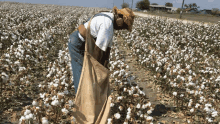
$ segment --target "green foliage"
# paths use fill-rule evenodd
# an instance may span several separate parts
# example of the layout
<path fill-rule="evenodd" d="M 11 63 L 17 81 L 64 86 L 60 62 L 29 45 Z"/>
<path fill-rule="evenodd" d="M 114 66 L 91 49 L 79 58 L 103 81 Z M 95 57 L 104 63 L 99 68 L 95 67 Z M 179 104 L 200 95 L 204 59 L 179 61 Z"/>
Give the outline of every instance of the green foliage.
<path fill-rule="evenodd" d="M 165 6 L 169 7 L 173 7 L 173 4 L 169 2 L 166 2 Z"/>
<path fill-rule="evenodd" d="M 159 5 L 157 3 L 153 3 L 150 5 Z"/>
<path fill-rule="evenodd" d="M 129 4 L 128 3 L 124 3 L 120 6 L 123 8 L 129 8 Z"/>
<path fill-rule="evenodd" d="M 200 9 L 199 5 L 198 7 L 196 3 L 191 3 L 189 4 L 185 4 L 184 7 L 187 8 L 193 8 L 194 10 L 198 10 L 199 7 Z"/>
<path fill-rule="evenodd" d="M 143 0 L 136 3 L 136 8 L 143 10 L 149 10 L 149 6 L 150 4 L 149 0 Z"/>
<path fill-rule="evenodd" d="M 215 15 L 220 14 L 220 12 L 218 8 L 212 8 L 212 14 Z"/>
<path fill-rule="evenodd" d="M 179 8 L 175 11 L 179 14 L 181 10 L 181 8 Z"/>

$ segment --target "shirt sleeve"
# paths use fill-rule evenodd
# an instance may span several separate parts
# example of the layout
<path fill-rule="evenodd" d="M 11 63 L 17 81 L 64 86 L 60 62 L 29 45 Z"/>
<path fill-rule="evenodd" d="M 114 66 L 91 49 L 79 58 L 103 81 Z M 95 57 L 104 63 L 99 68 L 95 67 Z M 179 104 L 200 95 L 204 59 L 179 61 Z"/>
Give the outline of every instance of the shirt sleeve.
<path fill-rule="evenodd" d="M 96 41 L 96 45 L 102 50 L 105 51 L 107 50 L 107 48 L 112 41 L 113 33 L 113 25 L 112 20 L 107 18 L 108 17 L 105 17 L 103 23 L 100 24 L 100 29 L 99 29 Z"/>

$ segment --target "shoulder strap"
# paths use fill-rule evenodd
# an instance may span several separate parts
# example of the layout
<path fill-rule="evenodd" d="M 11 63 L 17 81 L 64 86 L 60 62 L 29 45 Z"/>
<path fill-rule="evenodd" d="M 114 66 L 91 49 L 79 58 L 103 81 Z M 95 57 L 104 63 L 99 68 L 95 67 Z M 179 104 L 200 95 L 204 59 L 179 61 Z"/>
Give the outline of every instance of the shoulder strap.
<path fill-rule="evenodd" d="M 87 28 L 86 33 L 85 46 L 85 52 L 87 52 L 91 54 L 92 56 L 93 52 L 94 44 L 92 44 L 92 39 L 90 33 L 90 27 L 91 21 L 94 16 L 94 15 L 90 18 Z"/>
<path fill-rule="evenodd" d="M 95 16 L 93 17 L 100 16 L 105 16 L 112 20 L 114 22 L 110 16 L 102 13 L 97 13 L 93 15 Z M 92 17 L 89 17 L 86 22 L 88 22 L 91 18 Z"/>

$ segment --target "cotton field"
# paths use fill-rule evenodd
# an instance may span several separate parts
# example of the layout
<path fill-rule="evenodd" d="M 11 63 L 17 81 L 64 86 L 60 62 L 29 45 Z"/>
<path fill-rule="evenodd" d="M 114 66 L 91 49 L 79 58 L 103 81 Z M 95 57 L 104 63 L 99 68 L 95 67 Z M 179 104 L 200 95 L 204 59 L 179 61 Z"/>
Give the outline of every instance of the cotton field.
<path fill-rule="evenodd" d="M 219 105 L 220 93 L 219 89 L 220 81 L 220 23 L 206 26 L 202 24 L 186 24 L 176 21 L 170 21 L 158 18 L 148 18 L 136 17 L 134 23 L 132 32 L 123 31 L 115 31 L 114 41 L 110 55 L 110 61 L 109 68 L 111 72 L 111 76 L 110 80 L 111 86 L 111 112 L 107 121 L 110 124 L 129 124 L 138 123 L 142 124 L 155 122 L 154 117 L 150 116 L 154 109 L 146 93 L 138 86 L 133 77 L 128 65 L 123 58 L 124 54 L 119 52 L 120 46 L 118 45 L 117 36 L 121 36 L 124 40 L 125 47 L 133 51 L 131 54 L 139 66 L 151 71 L 155 76 L 155 83 L 161 86 L 161 90 L 166 93 L 170 94 L 176 102 L 176 106 L 183 111 L 185 115 L 192 117 L 186 121 L 189 123 L 195 122 L 195 118 L 199 118 L 199 123 L 218 123 L 219 112 L 220 110 Z M 16 110 L 20 112 L 17 119 L 17 123 L 24 124 L 29 123 L 38 124 L 75 123 L 74 112 L 74 102 L 75 94 L 74 87 L 72 83 L 74 79 L 70 62 L 70 58 L 67 45 L 69 36 L 76 28 L 96 12 L 102 10 L 107 10 L 104 8 L 91 8 L 72 6 L 66 6 L 35 4 L 27 4 L 7 2 L 0 2 L 0 86 L 0 112 Z"/>
<path fill-rule="evenodd" d="M 180 21 L 170 21 L 158 18 L 139 18 L 141 17 L 135 19 L 134 29 L 131 33 L 123 32 L 118 33 L 123 36 L 127 47 L 133 51 L 131 54 L 135 57 L 138 64 L 144 68 L 149 69 L 155 74 L 156 83 L 160 85 L 163 90 L 173 96 L 176 102 L 176 105 L 185 112 L 185 114 L 192 116 L 191 123 L 196 121 L 193 118 L 198 117 L 205 123 L 209 123 L 216 122 L 215 117 L 219 116 L 220 107 L 219 104 L 220 94 L 219 90 L 220 82 L 220 23 L 204 26 L 202 23 L 198 24 L 184 24 Z"/>

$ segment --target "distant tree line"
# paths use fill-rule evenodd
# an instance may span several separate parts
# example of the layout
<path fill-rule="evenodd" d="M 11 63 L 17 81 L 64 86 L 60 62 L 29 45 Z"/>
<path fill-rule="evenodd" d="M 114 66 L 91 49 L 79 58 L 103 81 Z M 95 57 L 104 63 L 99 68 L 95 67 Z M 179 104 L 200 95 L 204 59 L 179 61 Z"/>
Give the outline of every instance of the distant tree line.
<path fill-rule="evenodd" d="M 198 10 L 199 7 L 200 9 L 199 5 L 198 7 L 196 3 L 191 3 L 189 4 L 185 4 L 184 7 L 187 8 L 191 8 L 195 10 Z"/>
<path fill-rule="evenodd" d="M 164 4 L 166 5 L 165 6 L 169 7 L 173 7 L 173 4 L 169 2 L 168 2 Z"/>
<path fill-rule="evenodd" d="M 150 3 L 149 0 L 143 0 L 136 3 L 136 8 L 140 9 L 141 10 L 149 10 L 151 8 L 149 7 Z"/>
<path fill-rule="evenodd" d="M 213 8 L 212 10 L 212 14 L 215 15 L 220 15 L 220 10 L 217 8 Z"/>
<path fill-rule="evenodd" d="M 123 8 L 129 8 L 129 3 L 124 3 L 120 6 Z"/>

